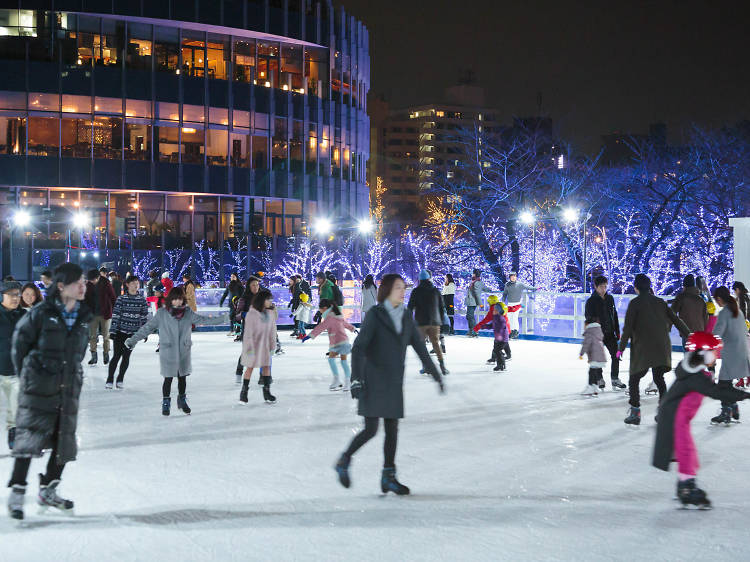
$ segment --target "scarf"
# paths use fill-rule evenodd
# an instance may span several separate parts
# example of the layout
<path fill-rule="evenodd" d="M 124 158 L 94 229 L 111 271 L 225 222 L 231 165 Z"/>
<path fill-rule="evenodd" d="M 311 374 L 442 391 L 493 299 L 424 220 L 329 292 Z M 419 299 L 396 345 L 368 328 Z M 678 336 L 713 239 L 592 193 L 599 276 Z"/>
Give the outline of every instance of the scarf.
<path fill-rule="evenodd" d="M 186 306 L 181 306 L 183 307 L 172 307 L 169 311 L 172 316 L 176 319 L 179 320 L 183 318 L 185 314 L 186 310 Z"/>

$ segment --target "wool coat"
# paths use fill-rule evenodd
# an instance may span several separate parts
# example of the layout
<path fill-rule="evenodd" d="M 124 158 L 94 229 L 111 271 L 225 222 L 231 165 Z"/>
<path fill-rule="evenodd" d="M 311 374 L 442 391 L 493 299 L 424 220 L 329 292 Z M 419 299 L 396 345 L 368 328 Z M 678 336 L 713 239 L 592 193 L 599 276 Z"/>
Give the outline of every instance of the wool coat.
<path fill-rule="evenodd" d="M 713 333 L 721 337 L 723 341 L 723 348 L 721 352 L 721 367 L 719 373 L 719 380 L 731 380 L 750 376 L 750 361 L 748 357 L 748 335 L 744 317 L 740 311 L 737 317 L 733 317 L 728 307 L 724 307 L 718 312 L 716 324 L 713 328 Z"/>
<path fill-rule="evenodd" d="M 366 288 L 362 287 L 362 293 L 361 312 L 363 318 L 371 308 L 377 304 L 377 289 L 374 285 Z"/>
<path fill-rule="evenodd" d="M 16 373 L 11 360 L 12 338 L 16 327 L 19 321 L 25 314 L 27 310 L 20 307 L 12 310 L 9 310 L 0 304 L 0 376 L 14 376 Z"/>
<path fill-rule="evenodd" d="M 587 355 L 589 365 L 594 368 L 601 368 L 605 367 L 607 363 L 607 359 L 603 343 L 604 335 L 599 323 L 594 322 L 587 325 L 584 331 L 582 346 L 579 355 Z"/>
<path fill-rule="evenodd" d="M 278 313 L 276 308 L 264 310 L 262 313 L 251 306 L 245 317 L 245 323 L 242 344 L 241 362 L 244 367 L 259 368 L 271 365 L 271 358 L 276 347 L 276 339 L 277 333 L 276 324 Z"/>
<path fill-rule="evenodd" d="M 678 294 L 672 303 L 671 308 L 685 323 L 691 332 L 704 331 L 708 320 L 708 315 L 706 303 L 701 296 L 697 287 L 686 287 Z"/>

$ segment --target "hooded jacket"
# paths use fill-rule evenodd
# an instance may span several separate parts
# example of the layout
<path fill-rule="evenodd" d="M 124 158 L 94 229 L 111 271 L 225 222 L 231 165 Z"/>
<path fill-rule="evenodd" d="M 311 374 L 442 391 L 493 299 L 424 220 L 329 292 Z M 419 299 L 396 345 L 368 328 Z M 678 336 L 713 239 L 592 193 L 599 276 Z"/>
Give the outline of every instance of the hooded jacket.
<path fill-rule="evenodd" d="M 596 322 L 587 325 L 584 331 L 582 346 L 579 355 L 587 354 L 589 366 L 593 368 L 604 368 L 607 363 L 605 349 L 603 343 L 604 336 L 600 324 Z"/>

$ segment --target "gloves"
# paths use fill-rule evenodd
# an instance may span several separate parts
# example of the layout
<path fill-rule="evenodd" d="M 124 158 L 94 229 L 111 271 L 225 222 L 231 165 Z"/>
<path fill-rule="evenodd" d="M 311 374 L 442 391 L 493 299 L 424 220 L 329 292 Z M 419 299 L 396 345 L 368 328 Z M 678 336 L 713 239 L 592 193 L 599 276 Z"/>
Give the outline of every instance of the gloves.
<path fill-rule="evenodd" d="M 583 355 L 579 355 L 579 360 L 583 360 Z"/>
<path fill-rule="evenodd" d="M 307 335 L 305 336 L 300 340 L 303 342 L 307 341 L 308 340 L 312 338 L 308 335 Z"/>
<path fill-rule="evenodd" d="M 130 339 L 126 340 L 125 339 L 124 345 L 130 350 L 132 350 L 135 346 L 135 344 L 130 341 Z"/>
<path fill-rule="evenodd" d="M 363 394 L 364 386 L 360 380 L 355 380 L 351 382 L 350 389 L 351 397 L 356 400 L 360 399 Z"/>
<path fill-rule="evenodd" d="M 623 352 L 619 350 L 618 350 L 616 354 L 616 358 L 619 360 L 621 360 Z"/>

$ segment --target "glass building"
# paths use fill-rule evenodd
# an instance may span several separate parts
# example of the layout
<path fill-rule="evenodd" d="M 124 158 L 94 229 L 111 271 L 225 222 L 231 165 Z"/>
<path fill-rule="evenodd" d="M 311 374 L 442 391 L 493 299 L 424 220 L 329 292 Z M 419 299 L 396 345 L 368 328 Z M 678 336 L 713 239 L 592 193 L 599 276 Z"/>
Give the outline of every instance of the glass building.
<path fill-rule="evenodd" d="M 364 176 L 370 147 L 366 102 L 370 76 L 367 28 L 326 0 L 0 0 L 0 185 L 1 253 L 2 273 L 21 280 L 36 279 L 40 271 L 69 259 L 88 267 L 108 262 L 123 272 L 132 269 L 144 255 L 158 268 L 168 267 L 175 251 L 187 252 L 197 276 L 208 251 L 221 271 L 247 257 L 248 269 L 256 253 L 281 252 L 293 237 L 304 236 L 311 219 L 320 215 L 350 222 L 369 214 L 369 193 Z"/>

